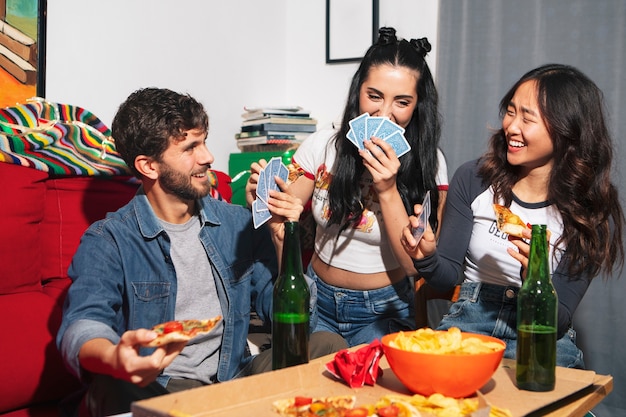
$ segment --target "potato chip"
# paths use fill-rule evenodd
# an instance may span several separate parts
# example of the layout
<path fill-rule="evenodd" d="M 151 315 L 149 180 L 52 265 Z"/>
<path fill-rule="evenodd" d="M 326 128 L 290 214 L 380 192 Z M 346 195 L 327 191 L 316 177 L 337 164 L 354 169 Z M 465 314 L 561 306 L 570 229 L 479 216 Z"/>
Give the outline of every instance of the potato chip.
<path fill-rule="evenodd" d="M 456 327 L 452 327 L 446 331 L 438 331 L 428 328 L 424 328 L 411 332 L 399 332 L 395 339 L 390 342 L 390 346 L 400 349 L 409 351 L 436 354 L 472 354 L 487 353 L 503 349 L 502 345 L 496 342 L 487 342 L 475 337 L 468 337 L 463 339 L 460 329 Z"/>
<path fill-rule="evenodd" d="M 491 407 L 489 416 L 492 417 L 513 417 L 512 413 L 507 409 L 505 409 L 495 406 L 492 405 Z"/>
<path fill-rule="evenodd" d="M 375 410 L 391 405 L 395 405 L 398 409 L 400 411 L 400 415 L 405 416 L 419 416 L 420 414 L 416 407 L 413 406 L 410 402 L 411 397 L 404 395 L 385 395 L 378 400 L 373 408 L 375 412 Z M 369 409 L 373 409 L 370 406 Z"/>
<path fill-rule="evenodd" d="M 415 394 L 411 396 L 399 394 L 391 394 L 381 397 L 376 406 L 392 404 L 409 404 L 420 412 L 426 415 L 430 415 L 438 417 L 465 417 L 478 410 L 479 404 L 478 398 L 465 398 L 457 399 L 445 396 L 439 393 L 435 393 L 427 397 L 419 394 Z M 513 417 L 509 410 L 501 408 L 491 405 L 489 417 Z"/>
<path fill-rule="evenodd" d="M 438 407 L 443 408 L 459 408 L 457 402 L 454 398 L 446 397 L 438 393 L 434 393 L 428 397 L 428 402 Z"/>

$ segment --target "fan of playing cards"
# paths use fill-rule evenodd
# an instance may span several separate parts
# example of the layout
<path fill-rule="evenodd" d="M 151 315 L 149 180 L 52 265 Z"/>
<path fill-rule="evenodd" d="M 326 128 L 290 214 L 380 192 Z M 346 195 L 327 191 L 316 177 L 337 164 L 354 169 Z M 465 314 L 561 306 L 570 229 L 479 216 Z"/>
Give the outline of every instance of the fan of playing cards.
<path fill-rule="evenodd" d="M 256 192 L 257 198 L 253 201 L 252 205 L 253 223 L 255 228 L 259 227 L 270 219 L 272 215 L 267 205 L 270 190 L 280 190 L 275 180 L 275 176 L 280 177 L 283 181 L 287 181 L 289 172 L 287 167 L 282 162 L 281 157 L 273 157 L 264 168 L 260 171 L 258 181 Z"/>
<path fill-rule="evenodd" d="M 403 155 L 408 152 L 411 148 L 404 135 L 405 129 L 395 123 L 386 117 L 381 117 L 371 116 L 366 112 L 355 118 L 349 122 L 350 128 L 347 137 L 358 149 L 364 149 L 363 141 L 374 136 L 379 138 L 390 144 L 398 157 Z"/>

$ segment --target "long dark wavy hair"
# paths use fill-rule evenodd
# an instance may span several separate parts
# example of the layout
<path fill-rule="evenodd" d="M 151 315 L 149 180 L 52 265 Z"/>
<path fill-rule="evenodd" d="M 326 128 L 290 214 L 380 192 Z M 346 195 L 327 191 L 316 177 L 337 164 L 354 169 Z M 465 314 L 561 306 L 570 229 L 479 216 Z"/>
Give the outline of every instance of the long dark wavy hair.
<path fill-rule="evenodd" d="M 622 235 L 624 217 L 616 187 L 611 182 L 610 175 L 613 151 L 611 138 L 605 122 L 603 94 L 593 81 L 574 67 L 558 64 L 548 64 L 527 72 L 506 94 L 500 102 L 500 116 L 503 117 L 511 100 L 519 86 L 527 81 L 533 80 L 537 83 L 538 106 L 554 147 L 554 164 L 550 175 L 548 187 L 548 199 L 560 212 L 563 222 L 563 233 L 556 245 L 563 243 L 566 248 L 566 259 L 570 275 L 577 275 L 584 272 L 593 277 L 603 271 L 611 273 L 615 264 L 623 268 L 624 254 Z M 480 173 L 485 183 L 493 185 L 496 200 L 501 197 L 508 207 L 513 197 L 512 188 L 519 178 L 520 167 L 509 164 L 507 160 L 507 143 L 505 133 L 502 127 L 491 136 L 488 153 L 482 157 Z"/>
<path fill-rule="evenodd" d="M 421 203 L 427 191 L 431 189 L 431 203 L 433 208 L 430 220 L 433 230 L 437 230 L 437 217 L 438 195 L 435 179 L 438 168 L 437 152 L 440 136 L 440 115 L 438 111 L 438 97 L 433 78 L 425 59 L 426 54 L 431 50 L 431 45 L 426 38 L 406 40 L 397 38 L 395 29 L 387 27 L 379 29 L 378 41 L 369 48 L 352 79 L 340 129 L 335 137 L 337 156 L 334 167 L 334 174 L 329 189 L 330 224 L 338 224 L 345 228 L 351 224 L 357 226 L 362 212 L 360 180 L 366 169 L 356 148 L 345 137 L 350 130 L 349 121 L 360 114 L 359 98 L 361 86 L 368 76 L 371 68 L 383 65 L 404 67 L 418 72 L 417 93 L 418 101 L 411 120 L 404 133 L 407 140 L 411 147 L 411 151 L 400 157 L 401 164 L 396 180 L 398 189 L 408 215 L 412 214 L 414 204 Z"/>

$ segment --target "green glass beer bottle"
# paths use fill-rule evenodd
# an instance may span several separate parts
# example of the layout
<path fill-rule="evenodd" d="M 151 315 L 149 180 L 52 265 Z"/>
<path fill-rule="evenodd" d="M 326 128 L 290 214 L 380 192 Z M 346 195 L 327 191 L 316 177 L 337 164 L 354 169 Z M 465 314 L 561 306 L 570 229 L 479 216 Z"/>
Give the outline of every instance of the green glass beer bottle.
<path fill-rule="evenodd" d="M 533 225 L 528 264 L 527 275 L 518 295 L 517 306 L 517 330 L 516 375 L 518 389 L 533 391 L 550 391 L 554 389 L 555 381 L 558 299 L 551 280 L 548 256 L 548 243 L 546 233 L 546 225 Z"/>
<path fill-rule="evenodd" d="M 274 285 L 273 294 L 272 339 L 272 366 L 274 370 L 309 362 L 309 316 L 310 292 L 303 273 L 298 222 L 285 222 L 285 231 L 280 274 Z"/>

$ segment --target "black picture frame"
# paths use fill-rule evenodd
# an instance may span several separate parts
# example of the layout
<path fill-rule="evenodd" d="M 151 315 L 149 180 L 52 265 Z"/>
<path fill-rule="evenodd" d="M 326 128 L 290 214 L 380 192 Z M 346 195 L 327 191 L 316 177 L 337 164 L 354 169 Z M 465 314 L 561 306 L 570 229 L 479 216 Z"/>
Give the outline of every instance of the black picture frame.
<path fill-rule="evenodd" d="M 372 0 L 371 11 L 363 7 L 363 0 L 326 0 L 326 63 L 330 64 L 339 63 L 359 62 L 368 48 L 376 41 L 379 23 L 379 0 Z M 371 26 L 371 37 L 370 31 L 366 28 Z"/>

